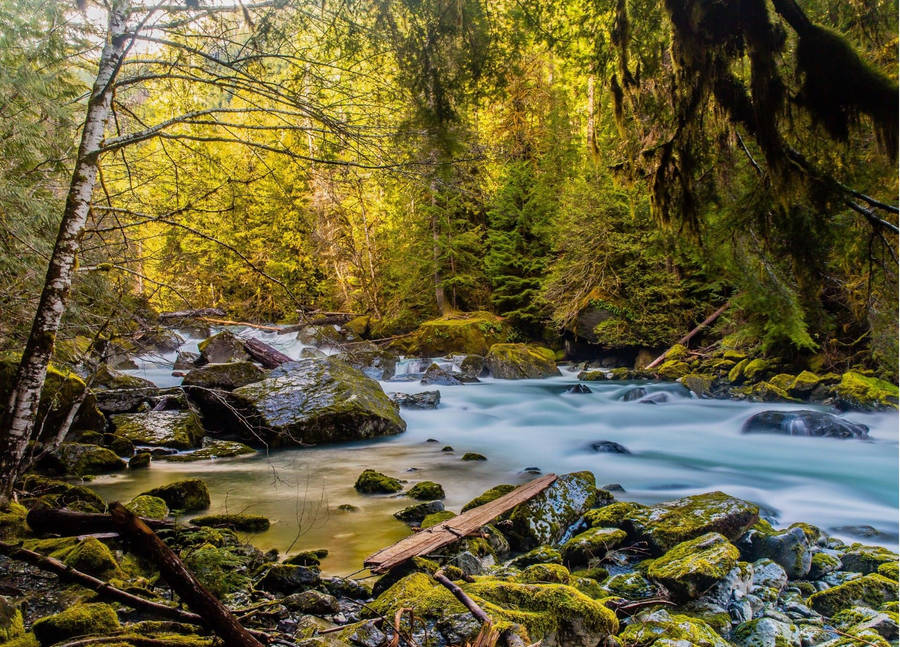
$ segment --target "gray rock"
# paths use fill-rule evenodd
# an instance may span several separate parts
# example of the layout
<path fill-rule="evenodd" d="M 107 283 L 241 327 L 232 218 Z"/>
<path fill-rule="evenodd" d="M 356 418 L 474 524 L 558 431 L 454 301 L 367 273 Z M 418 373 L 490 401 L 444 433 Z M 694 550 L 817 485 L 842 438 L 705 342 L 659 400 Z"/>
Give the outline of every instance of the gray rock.
<path fill-rule="evenodd" d="M 668 402 L 671 398 L 669 394 L 665 392 L 656 392 L 647 395 L 639 399 L 638 402 L 644 404 L 659 404 Z"/>
<path fill-rule="evenodd" d="M 376 626 L 375 621 L 367 621 L 360 624 L 347 638 L 352 644 L 361 647 L 382 647 L 389 642 L 388 637 Z"/>
<path fill-rule="evenodd" d="M 150 411 L 145 413 L 125 414 L 112 415 L 110 419 L 116 434 L 132 441 L 135 445 L 169 447 L 182 450 L 200 447 L 205 432 L 197 415 L 190 411 Z"/>
<path fill-rule="evenodd" d="M 647 395 L 647 390 L 643 387 L 629 387 L 621 396 L 621 400 L 626 402 L 638 400 L 643 397 Z"/>
<path fill-rule="evenodd" d="M 753 563 L 753 577 L 752 581 L 754 586 L 759 586 L 775 588 L 780 590 L 785 586 L 788 580 L 788 576 L 784 569 L 778 564 L 770 559 L 764 558 Z"/>
<path fill-rule="evenodd" d="M 331 595 L 313 590 L 309 590 L 299 593 L 293 593 L 281 599 L 280 603 L 291 610 L 320 616 L 334 614 L 340 612 L 340 606 L 337 599 Z"/>
<path fill-rule="evenodd" d="M 395 392 L 389 393 L 388 396 L 392 402 L 396 403 L 400 408 L 417 409 L 436 409 L 440 402 L 440 390 L 427 391 L 414 394 L 410 394 Z"/>
<path fill-rule="evenodd" d="M 393 378 L 395 374 L 397 358 L 393 353 L 373 347 L 369 349 L 361 350 L 346 351 L 337 356 L 340 359 L 359 370 L 372 379 L 384 381 Z"/>
<path fill-rule="evenodd" d="M 468 551 L 464 551 L 452 557 L 451 563 L 459 568 L 467 575 L 471 576 L 480 575 L 485 571 L 481 561 L 475 555 Z"/>
<path fill-rule="evenodd" d="M 173 370 L 190 370 L 195 367 L 195 363 L 200 357 L 199 353 L 188 351 L 178 351 L 176 357 L 173 367 Z"/>
<path fill-rule="evenodd" d="M 200 357 L 195 364 L 218 363 L 226 363 L 242 361 L 248 361 L 252 358 L 247 352 L 242 340 L 228 330 L 216 334 L 199 343 Z"/>
<path fill-rule="evenodd" d="M 784 531 L 768 532 L 755 528 L 747 532 L 737 543 L 743 557 L 749 561 L 767 558 L 780 565 L 785 571 L 789 579 L 801 579 L 809 573 L 811 565 L 812 554 L 807 537 L 801 528 L 795 527 Z"/>
<path fill-rule="evenodd" d="M 742 433 L 772 433 L 797 436 L 807 436 L 841 438 L 868 438 L 868 429 L 866 425 L 850 422 L 832 414 L 817 411 L 805 410 L 798 411 L 765 411 L 754 415 L 745 422 L 742 429 Z"/>
<path fill-rule="evenodd" d="M 444 504 L 440 501 L 435 500 L 412 505 L 405 508 L 392 515 L 399 520 L 406 522 L 421 522 L 427 516 L 434 513 L 444 511 Z"/>
<path fill-rule="evenodd" d="M 460 371 L 464 378 L 472 379 L 476 379 L 484 374 L 485 370 L 485 361 L 483 356 L 479 355 L 468 355 L 460 362 Z"/>
<path fill-rule="evenodd" d="M 267 375 L 266 371 L 249 361 L 239 361 L 226 363 L 207 363 L 201 367 L 190 370 L 182 381 L 184 386 L 195 386 L 210 389 L 219 389 L 230 390 L 265 379 Z"/>
<path fill-rule="evenodd" d="M 584 514 L 595 502 L 597 495 L 594 476 L 591 472 L 576 472 L 562 475 L 548 488 L 530 500 L 514 508 L 510 515 L 511 527 L 507 534 L 513 547 L 522 550 L 527 550 L 543 544 L 556 543 L 562 538 L 570 526 Z"/>
<path fill-rule="evenodd" d="M 433 362 L 425 372 L 421 380 L 421 384 L 426 385 L 432 385 L 453 386 L 463 384 L 462 381 Z"/>
<path fill-rule="evenodd" d="M 602 441 L 596 441 L 589 444 L 589 448 L 595 452 L 600 453 L 631 454 L 630 450 L 618 443 L 613 441 L 604 440 Z"/>
<path fill-rule="evenodd" d="M 593 392 L 588 386 L 581 384 L 575 384 L 568 387 L 567 386 L 566 393 L 575 394 L 589 394 Z"/>
<path fill-rule="evenodd" d="M 801 647 L 801 637 L 799 629 L 796 625 L 790 624 L 765 617 L 746 622 L 736 627 L 732 635 L 732 641 L 740 647 Z"/>
<path fill-rule="evenodd" d="M 282 564 L 276 564 L 271 566 L 256 588 L 275 593 L 293 593 L 299 590 L 305 590 L 316 586 L 319 582 L 319 571 L 310 567 L 305 566 Z"/>

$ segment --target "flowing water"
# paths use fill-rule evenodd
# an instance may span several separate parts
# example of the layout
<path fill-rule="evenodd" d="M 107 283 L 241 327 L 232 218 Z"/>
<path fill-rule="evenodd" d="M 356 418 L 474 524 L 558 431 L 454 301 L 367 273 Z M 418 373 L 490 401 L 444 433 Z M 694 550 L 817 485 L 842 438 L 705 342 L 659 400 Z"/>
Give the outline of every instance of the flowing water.
<path fill-rule="evenodd" d="M 440 388 L 442 402 L 437 410 L 401 411 L 409 426 L 404 434 L 374 441 L 263 453 L 248 457 L 181 464 L 157 461 L 147 470 L 99 478 L 93 484 L 105 498 L 126 500 L 150 488 L 193 475 L 206 480 L 213 499 L 211 511 L 245 512 L 267 516 L 274 522 L 269 531 L 251 537 L 256 546 L 283 551 L 327 547 L 331 553 L 322 566 L 327 573 L 346 574 L 359 569 L 365 556 L 410 533 L 407 526 L 390 515 L 412 502 L 404 497 L 360 495 L 352 487 L 363 468 L 372 468 L 409 481 L 432 480 L 444 485 L 447 509 L 456 511 L 470 499 L 498 483 L 520 484 L 534 477 L 526 468 L 537 468 L 544 473 L 592 470 L 599 484 L 619 483 L 626 489 L 617 498 L 652 503 L 716 489 L 758 503 L 766 517 L 782 526 L 798 521 L 811 522 L 844 539 L 897 547 L 898 505 L 898 419 L 896 413 L 849 413 L 845 418 L 870 426 L 870 441 L 741 433 L 742 424 L 753 414 L 765 410 L 811 409 L 815 406 L 697 399 L 676 383 L 643 383 L 649 393 L 666 391 L 668 402 L 651 404 L 616 399 L 635 382 L 589 382 L 592 393 L 568 394 L 565 389 L 578 380 L 564 368 L 564 376 L 542 380 L 509 381 L 485 379 L 480 383 Z M 147 359 L 135 373 L 166 386 L 180 381 L 171 376 L 172 355 Z M 297 358 L 303 345 L 285 336 L 242 330 L 240 334 L 256 336 Z M 589 445 L 602 440 L 623 444 L 632 454 L 597 453 Z M 417 392 L 427 389 L 416 382 L 382 382 L 385 391 Z M 484 454 L 487 462 L 464 462 L 459 459 L 467 450 Z M 400 374 L 418 368 L 410 361 L 397 366 Z M 358 511 L 338 511 L 340 504 L 356 505 Z M 196 340 L 187 340 L 185 350 L 196 349 Z"/>

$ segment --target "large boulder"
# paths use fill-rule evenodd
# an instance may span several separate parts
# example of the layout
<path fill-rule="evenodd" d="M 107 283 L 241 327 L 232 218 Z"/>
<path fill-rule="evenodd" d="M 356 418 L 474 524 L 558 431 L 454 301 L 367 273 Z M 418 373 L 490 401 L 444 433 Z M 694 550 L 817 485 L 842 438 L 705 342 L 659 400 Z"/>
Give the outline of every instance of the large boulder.
<path fill-rule="evenodd" d="M 685 615 L 670 615 L 665 609 L 638 615 L 618 637 L 620 644 L 631 645 L 639 645 L 643 647 L 730 647 L 729 643 L 717 634 L 715 630 L 703 620 Z"/>
<path fill-rule="evenodd" d="M 770 524 L 761 520 L 754 525 L 737 543 L 743 558 L 749 561 L 753 561 L 761 559 L 769 559 L 782 567 L 791 580 L 803 578 L 810 572 L 812 555 L 810 544 L 807 536 L 801 527 L 795 527 L 779 531 L 772 528 Z"/>
<path fill-rule="evenodd" d="M 246 361 L 239 361 L 226 363 L 210 363 L 198 368 L 191 369 L 183 379 L 183 386 L 193 386 L 208 389 L 223 389 L 228 391 L 265 379 L 268 373 L 252 362 Z"/>
<path fill-rule="evenodd" d="M 822 615 L 831 616 L 842 610 L 857 606 L 862 606 L 877 609 L 885 602 L 898 600 L 898 583 L 876 573 L 850 580 L 839 585 L 813 594 L 809 598 L 807 602 L 809 607 Z"/>
<path fill-rule="evenodd" d="M 867 376 L 855 371 L 848 371 L 842 375 L 840 383 L 833 388 L 838 403 L 846 408 L 869 409 L 876 409 L 890 407 L 896 408 L 898 403 L 898 386 L 889 382 L 871 376 Z"/>
<path fill-rule="evenodd" d="M 231 332 L 226 330 L 216 334 L 202 341 L 198 345 L 200 356 L 196 363 L 200 365 L 210 363 L 226 363 L 242 361 L 248 361 L 252 358 L 247 352 L 242 340 Z"/>
<path fill-rule="evenodd" d="M 359 370 L 372 379 L 384 381 L 394 377 L 396 368 L 397 356 L 390 352 L 373 347 L 360 350 L 348 350 L 337 356 L 351 366 Z"/>
<path fill-rule="evenodd" d="M 63 443 L 52 452 L 43 457 L 39 462 L 37 467 L 40 472 L 52 475 L 67 476 L 80 476 L 104 474 L 124 470 L 127 465 L 122 459 L 109 449 L 92 444 L 76 443 Z"/>
<path fill-rule="evenodd" d="M 91 604 L 77 604 L 67 608 L 58 614 L 42 618 L 36 621 L 32 627 L 35 637 L 42 646 L 46 647 L 79 636 L 91 635 L 100 636 L 107 636 L 117 631 L 120 627 L 118 616 L 112 607 L 103 603 L 93 603 Z"/>
<path fill-rule="evenodd" d="M 440 402 L 440 390 L 433 390 L 412 394 L 393 392 L 388 394 L 389 399 L 401 408 L 414 409 L 433 409 L 437 408 Z"/>
<path fill-rule="evenodd" d="M 868 438 L 868 426 L 861 424 L 853 423 L 828 413 L 810 410 L 801 410 L 797 411 L 766 411 L 755 414 L 746 421 L 742 428 L 742 433 L 771 433 L 798 436 L 807 436 L 841 438 Z"/>
<path fill-rule="evenodd" d="M 120 413 L 136 412 L 146 407 L 153 408 L 163 399 L 173 402 L 177 402 L 183 398 L 183 394 L 180 388 L 176 387 L 162 389 L 154 386 L 144 387 L 102 390 L 95 393 L 98 409 L 108 415 Z"/>
<path fill-rule="evenodd" d="M 512 545 L 521 550 L 527 550 L 543 544 L 556 543 L 562 538 L 570 526 L 592 507 L 597 497 L 594 475 L 590 472 L 585 471 L 561 475 L 552 485 L 533 498 L 515 507 L 510 514 L 511 527 L 507 531 Z"/>
<path fill-rule="evenodd" d="M 141 494 L 161 498 L 170 509 L 188 512 L 207 509 L 210 504 L 210 495 L 206 485 L 201 479 L 188 479 L 179 481 L 147 491 Z"/>
<path fill-rule="evenodd" d="M 401 433 L 406 430 L 406 424 L 378 383 L 342 361 L 330 358 L 306 359 L 287 364 L 272 371 L 267 379 L 235 389 L 230 396 L 236 407 L 243 412 L 259 434 L 271 445 L 313 444 L 357 440 Z"/>
<path fill-rule="evenodd" d="M 492 345 L 485 361 L 486 365 L 493 377 L 500 379 L 521 379 L 550 377 L 560 375 L 559 370 L 556 365 L 555 355 L 552 350 L 540 346 L 518 343 L 502 343 Z"/>
<path fill-rule="evenodd" d="M 454 386 L 458 386 L 462 384 L 461 380 L 435 363 L 431 363 L 426 370 L 421 380 L 421 384 L 426 385 Z"/>
<path fill-rule="evenodd" d="M 709 533 L 689 541 L 681 543 L 650 563 L 647 568 L 648 577 L 666 588 L 674 599 L 680 601 L 695 599 L 728 575 L 737 562 L 740 555 L 739 551 L 723 536 L 717 533 Z"/>
<path fill-rule="evenodd" d="M 406 354 L 421 357 L 431 357 L 455 353 L 485 355 L 493 344 L 500 343 L 506 340 L 510 333 L 510 327 L 499 317 L 487 312 L 478 311 L 469 313 L 453 313 L 440 318 L 424 322 L 413 334 L 406 338 L 399 340 L 396 346 Z"/>
<path fill-rule="evenodd" d="M 117 435 L 127 438 L 137 445 L 169 447 L 182 450 L 200 447 L 205 432 L 197 415 L 190 411 L 151 411 L 146 413 L 120 414 L 110 416 Z"/>

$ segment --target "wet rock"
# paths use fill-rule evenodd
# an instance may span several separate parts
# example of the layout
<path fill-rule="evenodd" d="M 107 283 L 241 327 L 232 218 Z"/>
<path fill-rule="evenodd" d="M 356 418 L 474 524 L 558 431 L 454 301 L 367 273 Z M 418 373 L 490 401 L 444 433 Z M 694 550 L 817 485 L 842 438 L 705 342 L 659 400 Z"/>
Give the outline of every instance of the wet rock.
<path fill-rule="evenodd" d="M 898 401 L 898 386 L 875 377 L 867 376 L 855 371 L 848 371 L 841 376 L 840 383 L 833 388 L 838 404 L 847 409 L 876 409 L 892 407 L 896 409 Z"/>
<path fill-rule="evenodd" d="M 841 554 L 842 569 L 847 571 L 858 572 L 864 574 L 876 572 L 883 563 L 897 563 L 898 559 L 897 554 L 885 548 L 878 546 L 867 546 L 858 544 L 854 544 Z"/>
<path fill-rule="evenodd" d="M 589 444 L 589 448 L 593 451 L 599 453 L 630 454 L 632 453 L 625 447 L 617 442 L 604 440 L 602 441 L 596 441 Z"/>
<path fill-rule="evenodd" d="M 94 635 L 107 635 L 118 630 L 120 625 L 116 612 L 108 604 L 99 603 L 77 604 L 55 615 L 42 618 L 33 623 L 32 629 L 37 639 L 43 647 L 58 643 L 77 636 Z"/>
<path fill-rule="evenodd" d="M 668 393 L 660 391 L 659 392 L 651 393 L 639 399 L 637 403 L 646 404 L 662 404 L 670 401 L 671 397 Z"/>
<path fill-rule="evenodd" d="M 391 401 L 397 404 L 400 408 L 415 409 L 433 409 L 437 408 L 440 402 L 440 390 L 434 390 L 414 394 L 410 394 L 394 392 L 387 394 Z"/>
<path fill-rule="evenodd" d="M 274 593 L 283 593 L 287 594 L 312 588 L 319 584 L 319 571 L 311 567 L 285 564 L 271 565 L 256 587 Z"/>
<path fill-rule="evenodd" d="M 447 371 L 443 369 L 436 363 L 432 363 L 425 372 L 421 380 L 421 384 L 426 385 L 457 386 L 462 384 L 462 381 Z"/>
<path fill-rule="evenodd" d="M 445 493 L 441 485 L 432 481 L 424 481 L 416 484 L 404 494 L 409 497 L 419 500 L 432 500 L 445 498 Z"/>
<path fill-rule="evenodd" d="M 180 371 L 189 371 L 195 367 L 197 361 L 200 357 L 199 353 L 188 351 L 178 351 L 173 366 L 173 370 Z"/>
<path fill-rule="evenodd" d="M 669 360 L 664 362 L 655 369 L 656 373 L 662 378 L 672 380 L 676 380 L 685 376 L 690 372 L 690 365 L 683 361 L 679 360 Z"/>
<path fill-rule="evenodd" d="M 488 459 L 484 455 L 474 452 L 465 452 L 461 458 L 462 461 L 485 461 Z"/>
<path fill-rule="evenodd" d="M 732 638 L 734 643 L 740 647 L 801 647 L 801 635 L 797 626 L 769 618 L 758 618 L 742 624 L 735 628 Z"/>
<path fill-rule="evenodd" d="M 781 531 L 775 531 L 767 522 L 759 522 L 742 537 L 737 543 L 744 558 L 751 561 L 763 558 L 768 558 L 783 567 L 790 579 L 801 579 L 809 573 L 812 555 L 808 539 L 802 528 L 796 527 Z"/>
<path fill-rule="evenodd" d="M 777 563 L 769 559 L 761 559 L 753 563 L 753 577 L 752 581 L 754 586 L 761 586 L 781 590 L 786 584 L 788 580 L 788 576 L 785 570 Z"/>
<path fill-rule="evenodd" d="M 807 436 L 841 438 L 868 438 L 868 426 L 861 424 L 853 423 L 828 413 L 809 410 L 799 411 L 766 411 L 754 415 L 745 422 L 742 428 L 742 433 L 773 433 L 797 436 Z"/>
<path fill-rule="evenodd" d="M 176 401 L 183 396 L 179 388 L 163 389 L 155 387 L 120 389 L 101 391 L 96 393 L 96 399 L 99 410 L 108 415 L 113 414 L 135 412 L 143 408 L 152 408 L 163 398 L 173 397 Z"/>
<path fill-rule="evenodd" d="M 444 507 L 443 503 L 439 501 L 430 501 L 408 506 L 392 515 L 400 521 L 408 522 L 421 522 L 429 515 L 443 511 Z"/>
<path fill-rule="evenodd" d="M 302 551 L 291 556 L 284 560 L 284 563 L 288 564 L 318 567 L 321 561 L 330 553 L 327 549 L 317 549 L 315 550 Z"/>
<path fill-rule="evenodd" d="M 366 600 L 372 597 L 372 590 L 370 585 L 363 581 L 355 580 L 351 578 L 335 577 L 326 577 L 321 579 L 321 586 L 330 594 L 342 598 L 347 598 L 355 600 Z"/>
<path fill-rule="evenodd" d="M 226 330 L 216 334 L 202 341 L 197 345 L 200 352 L 200 358 L 196 363 L 197 365 L 208 364 L 220 364 L 234 362 L 250 361 L 251 357 L 246 351 L 243 341 L 231 332 Z"/>
<path fill-rule="evenodd" d="M 153 382 L 112 369 L 106 364 L 101 364 L 96 370 L 89 380 L 91 389 L 95 391 L 115 389 L 144 388 L 156 388 Z"/>
<path fill-rule="evenodd" d="M 245 385 L 260 381 L 266 378 L 267 372 L 255 364 L 249 361 L 238 361 L 226 363 L 208 363 L 198 368 L 194 368 L 187 373 L 183 379 L 183 386 L 189 386 L 200 387 L 206 389 L 222 389 L 230 391 Z"/>
<path fill-rule="evenodd" d="M 578 372 L 577 379 L 581 381 L 604 381 L 611 379 L 607 373 L 607 372 L 599 370 L 587 370 Z"/>
<path fill-rule="evenodd" d="M 359 476 L 354 486 L 357 491 L 367 494 L 389 494 L 399 492 L 403 489 L 401 481 L 392 477 L 387 476 L 374 470 L 366 469 Z"/>
<path fill-rule="evenodd" d="M 476 379 L 484 374 L 485 370 L 485 358 L 481 355 L 471 354 L 464 357 L 460 364 L 460 371 L 464 378 L 471 379 Z"/>
<path fill-rule="evenodd" d="M 597 527 L 588 530 L 575 536 L 564 544 L 560 549 L 564 562 L 571 567 L 584 565 L 596 559 L 601 559 L 606 556 L 607 552 L 616 548 L 624 542 L 627 537 L 626 533 L 619 529 Z"/>
<path fill-rule="evenodd" d="M 105 474 L 123 470 L 128 466 L 125 462 L 109 449 L 95 445 L 78 443 L 63 443 L 57 449 L 43 457 L 39 462 L 37 468 L 42 473 L 52 475 L 64 475 L 79 476 Z"/>
<path fill-rule="evenodd" d="M 169 447 L 182 450 L 200 447 L 205 432 L 197 415 L 190 411 L 150 411 L 145 413 L 125 414 L 117 414 L 110 418 L 117 434 L 130 440 L 137 445 Z"/>
<path fill-rule="evenodd" d="M 740 562 L 703 596 L 702 600 L 717 604 L 724 609 L 735 600 L 744 598 L 753 588 L 754 567 L 746 562 Z"/>
<path fill-rule="evenodd" d="M 151 453 L 144 451 L 135 454 L 128 462 L 128 468 L 132 470 L 149 468 L 151 461 Z"/>
<path fill-rule="evenodd" d="M 647 395 L 647 390 L 643 387 L 630 387 L 622 394 L 620 399 L 626 402 L 635 401 Z"/>
<path fill-rule="evenodd" d="M 389 638 L 376 625 L 376 621 L 366 621 L 353 626 L 351 631 L 346 632 L 346 640 L 351 644 L 361 647 L 382 647 L 389 643 Z"/>
<path fill-rule="evenodd" d="M 238 409 L 243 410 L 259 435 L 272 445 L 313 444 L 366 439 L 403 432 L 407 428 L 405 423 L 378 383 L 345 363 L 332 358 L 300 360 L 272 371 L 267 379 L 235 389 L 231 396 Z"/>
<path fill-rule="evenodd" d="M 586 394 L 593 393 L 591 389 L 585 385 L 581 384 L 574 384 L 566 388 L 566 393 L 575 394 Z"/>
<path fill-rule="evenodd" d="M 203 460 L 212 460 L 224 458 L 231 458 L 246 455 L 255 454 L 256 450 L 242 443 L 234 441 L 227 441 L 208 438 L 203 439 L 202 448 L 186 453 L 181 453 L 166 455 L 161 459 L 168 462 L 191 462 Z"/>
<path fill-rule="evenodd" d="M 389 380 L 394 377 L 396 368 L 397 356 L 389 351 L 381 350 L 375 347 L 367 349 L 346 351 L 338 355 L 338 358 L 360 371 L 370 378 L 381 381 Z"/>
<path fill-rule="evenodd" d="M 280 603 L 291 610 L 320 616 L 334 614 L 340 612 L 340 606 L 337 599 L 333 596 L 328 594 L 313 590 L 308 590 L 303 592 L 291 594 L 281 599 Z"/>
<path fill-rule="evenodd" d="M 494 344 L 485 359 L 486 365 L 492 376 L 498 379 L 518 379 L 541 378 L 561 375 L 556 365 L 555 355 L 552 350 L 540 346 L 525 344 Z"/>
<path fill-rule="evenodd" d="M 609 595 L 621 597 L 627 600 L 638 600 L 652 598 L 658 596 L 659 592 L 659 588 L 654 584 L 637 572 L 631 572 L 618 574 L 603 581 L 602 587 Z"/>
<path fill-rule="evenodd" d="M 485 570 L 480 559 L 469 551 L 464 551 L 452 557 L 450 563 L 460 569 L 466 576 L 473 576 L 482 574 Z"/>
<path fill-rule="evenodd" d="M 680 382 L 693 393 L 698 397 L 705 397 L 711 395 L 715 378 L 710 375 L 695 373 L 689 373 L 681 378 Z"/>
<path fill-rule="evenodd" d="M 227 528 L 241 532 L 263 532 L 269 529 L 270 525 L 269 519 L 265 517 L 257 515 L 239 514 L 218 514 L 214 515 L 207 515 L 193 518 L 190 523 L 196 526 L 203 526 L 221 528 Z"/>
<path fill-rule="evenodd" d="M 134 444 L 131 440 L 124 437 L 113 434 L 104 434 L 102 444 L 107 447 L 117 455 L 122 458 L 129 458 L 133 456 L 135 452 Z"/>
<path fill-rule="evenodd" d="M 711 626 L 699 619 L 684 615 L 670 615 L 666 610 L 659 610 L 652 613 L 638 614 L 618 637 L 619 641 L 625 645 L 640 645 L 650 647 L 685 647 L 689 646 L 706 647 L 730 647 L 728 642 L 719 636 Z"/>
<path fill-rule="evenodd" d="M 140 517 L 159 520 L 164 519 L 169 515 L 169 510 L 165 501 L 161 498 L 155 496 L 145 495 L 138 495 L 125 505 L 126 508 L 136 515 Z"/>
<path fill-rule="evenodd" d="M 835 627 L 847 633 L 858 636 L 864 632 L 873 631 L 886 640 L 896 642 L 898 637 L 898 625 L 896 613 L 889 614 L 883 611 L 877 611 L 866 607 L 856 606 L 838 612 L 831 620 Z"/>
<path fill-rule="evenodd" d="M 725 577 L 735 565 L 739 557 L 739 551 L 723 536 L 717 533 L 708 533 L 697 538 L 677 545 L 661 557 L 651 562 L 646 569 L 649 578 L 665 587 L 676 600 L 683 601 L 696 598 Z"/>
<path fill-rule="evenodd" d="M 491 488 L 467 503 L 462 507 L 461 512 L 480 506 L 495 500 L 515 489 L 515 485 L 505 484 L 501 484 Z"/>
<path fill-rule="evenodd" d="M 825 616 L 832 616 L 841 610 L 850 608 L 854 606 L 863 606 L 876 609 L 886 602 L 891 601 L 896 601 L 898 597 L 898 584 L 878 574 L 869 574 L 859 578 L 853 579 L 839 585 L 811 595 L 807 602 L 809 607 Z"/>
<path fill-rule="evenodd" d="M 841 569 L 842 563 L 840 559 L 834 555 L 824 552 L 817 552 L 812 555 L 809 576 L 810 580 L 820 580 L 825 576 Z"/>
<path fill-rule="evenodd" d="M 208 489 L 205 483 L 199 479 L 189 479 L 179 481 L 147 491 L 142 494 L 158 497 L 164 500 L 170 509 L 189 512 L 202 510 L 208 508 L 210 504 L 210 498 Z"/>
<path fill-rule="evenodd" d="M 578 472 L 562 475 L 548 488 L 530 500 L 516 507 L 510 514 L 511 528 L 506 533 L 512 546 L 520 550 L 526 550 L 544 544 L 558 542 L 572 524 L 586 512 L 595 502 L 597 494 L 593 473 L 589 472 Z"/>

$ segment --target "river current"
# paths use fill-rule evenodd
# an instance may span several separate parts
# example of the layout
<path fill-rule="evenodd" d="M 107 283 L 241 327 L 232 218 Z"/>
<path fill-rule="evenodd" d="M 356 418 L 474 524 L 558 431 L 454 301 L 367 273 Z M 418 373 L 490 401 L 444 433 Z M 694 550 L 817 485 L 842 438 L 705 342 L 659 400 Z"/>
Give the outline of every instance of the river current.
<path fill-rule="evenodd" d="M 145 490 L 186 477 L 203 477 L 211 491 L 213 512 L 262 514 L 273 521 L 269 531 L 249 537 L 259 548 L 287 551 L 325 547 L 331 552 L 321 567 L 327 573 L 346 574 L 359 569 L 365 556 L 409 534 L 409 528 L 391 515 L 412 501 L 404 497 L 361 495 L 352 488 L 358 474 L 368 467 L 408 481 L 434 480 L 444 486 L 446 508 L 457 512 L 470 499 L 498 483 L 522 483 L 541 473 L 592 470 L 599 485 L 618 483 L 625 489 L 617 498 L 652 503 L 717 489 L 759 504 L 763 515 L 779 527 L 806 520 L 843 539 L 898 547 L 898 415 L 894 413 L 846 413 L 844 418 L 870 426 L 870 440 L 819 438 L 740 433 L 743 423 L 757 411 L 822 408 L 808 404 L 760 403 L 698 399 L 677 383 L 590 382 L 591 393 L 565 393 L 568 386 L 578 383 L 575 373 L 562 368 L 563 376 L 548 379 L 512 381 L 483 378 L 481 383 L 458 386 L 425 387 L 416 382 L 381 382 L 385 390 L 411 393 L 439 388 L 442 402 L 436 410 L 402 410 L 409 429 L 402 434 L 373 441 L 259 453 L 248 457 L 188 463 L 153 462 L 150 469 L 97 478 L 92 485 L 104 498 L 126 500 Z M 144 358 L 132 373 L 166 386 L 181 382 L 170 374 L 173 354 Z M 258 337 L 296 358 L 304 346 L 289 337 L 247 329 L 233 329 L 241 335 Z M 655 404 L 619 400 L 623 392 L 638 383 L 650 392 L 667 391 L 668 401 Z M 631 454 L 597 453 L 590 444 L 609 440 L 625 446 Z M 461 461 L 464 452 L 483 453 L 487 461 Z M 197 339 L 188 339 L 182 349 L 195 351 Z M 411 363 L 400 362 L 397 373 L 409 372 Z M 357 507 L 355 511 L 339 511 L 341 503 Z"/>

